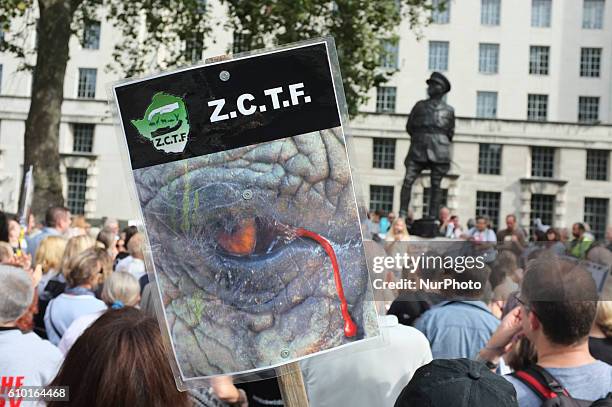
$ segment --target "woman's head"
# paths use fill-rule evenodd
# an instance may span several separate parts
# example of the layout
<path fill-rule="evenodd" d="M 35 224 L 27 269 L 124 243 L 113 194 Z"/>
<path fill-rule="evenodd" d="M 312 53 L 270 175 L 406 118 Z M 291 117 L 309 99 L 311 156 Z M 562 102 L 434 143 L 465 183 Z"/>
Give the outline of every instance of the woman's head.
<path fill-rule="evenodd" d="M 394 237 L 395 236 L 399 236 L 406 237 L 410 236 L 408 233 L 408 229 L 406 226 L 406 222 L 401 218 L 396 218 L 391 225 L 391 231 Z"/>
<path fill-rule="evenodd" d="M 100 283 L 104 282 L 107 276 L 109 276 L 112 270 L 112 261 L 106 251 L 100 248 L 89 248 L 74 257 L 68 264 L 68 272 L 65 276 L 68 284 L 71 287 L 83 286 L 88 285 L 92 288 L 97 287 Z"/>
<path fill-rule="evenodd" d="M 92 407 L 113 406 L 150 406 L 155 407 L 176 406 L 180 407 L 189 405 L 187 393 L 181 393 L 176 389 L 172 373 L 165 352 L 159 327 L 154 319 L 133 308 L 129 307 L 106 312 L 83 333 L 70 350 L 58 374 L 52 382 L 50 386 L 70 386 L 70 403 L 49 403 L 48 406 L 88 406 Z"/>
<path fill-rule="evenodd" d="M 41 265 L 43 273 L 47 273 L 51 270 L 59 270 L 67 243 L 66 239 L 60 236 L 47 236 L 42 241 L 36 250 L 35 265 Z"/>
<path fill-rule="evenodd" d="M 607 338 L 612 338 L 612 301 L 599 301 L 597 308 L 597 315 L 595 320 L 595 324 L 600 328 Z"/>
<path fill-rule="evenodd" d="M 69 271 L 68 266 L 71 261 L 79 254 L 86 250 L 86 249 L 95 247 L 95 241 L 92 237 L 85 235 L 79 235 L 81 236 L 76 236 L 69 239 L 66 245 L 60 267 L 60 271 L 64 274 L 64 277 L 66 277 Z"/>
<path fill-rule="evenodd" d="M 9 241 L 12 245 L 13 243 L 14 242 L 18 242 L 21 232 L 21 227 L 19 223 L 14 219 L 9 219 L 8 224 L 8 235 Z"/>
<path fill-rule="evenodd" d="M 120 304 L 124 306 L 134 306 L 138 304 L 140 300 L 140 287 L 139 283 L 134 276 L 126 272 L 113 272 L 105 282 L 102 294 L 102 300 L 110 307 L 117 304 Z"/>
<path fill-rule="evenodd" d="M 546 232 L 546 241 L 560 241 L 560 235 L 558 231 L 554 228 L 550 227 Z"/>

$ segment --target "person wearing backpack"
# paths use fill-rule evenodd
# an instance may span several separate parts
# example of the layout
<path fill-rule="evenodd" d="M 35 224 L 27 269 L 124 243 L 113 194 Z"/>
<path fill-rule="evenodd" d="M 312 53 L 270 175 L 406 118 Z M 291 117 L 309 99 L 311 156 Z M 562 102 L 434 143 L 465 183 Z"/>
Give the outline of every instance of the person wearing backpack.
<path fill-rule="evenodd" d="M 588 336 L 596 314 L 598 293 L 591 275 L 581 265 L 547 254 L 531 261 L 527 267 L 519 299 L 520 305 L 506 316 L 485 347 L 479 352 L 478 359 L 485 361 L 489 368 L 495 368 L 498 361 L 509 350 L 517 339 L 524 335 L 533 343 L 537 354 L 537 364 L 504 377 L 515 386 L 520 407 L 561 406 L 612 406 L 612 395 L 606 400 L 608 393 L 612 392 L 612 366 L 594 359 L 589 352 Z"/>

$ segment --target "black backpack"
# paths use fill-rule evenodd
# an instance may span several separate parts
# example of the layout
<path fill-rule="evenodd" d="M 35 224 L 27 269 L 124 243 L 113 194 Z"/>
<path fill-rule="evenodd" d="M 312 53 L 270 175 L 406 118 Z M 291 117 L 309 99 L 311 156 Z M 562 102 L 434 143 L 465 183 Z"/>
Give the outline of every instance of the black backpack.
<path fill-rule="evenodd" d="M 512 373 L 512 376 L 519 380 L 531 389 L 542 401 L 541 407 L 612 407 L 612 392 L 608 394 L 605 398 L 594 401 L 581 400 L 573 398 L 567 390 L 560 384 L 558 380 L 542 367 L 537 365 L 532 365 L 526 369 Z"/>

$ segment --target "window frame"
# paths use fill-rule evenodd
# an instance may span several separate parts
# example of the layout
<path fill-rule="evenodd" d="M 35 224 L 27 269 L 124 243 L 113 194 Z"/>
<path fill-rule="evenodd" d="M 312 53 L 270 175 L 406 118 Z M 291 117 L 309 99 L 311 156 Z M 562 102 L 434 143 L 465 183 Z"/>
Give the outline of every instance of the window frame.
<path fill-rule="evenodd" d="M 450 44 L 449 41 L 429 41 L 428 46 L 428 70 L 433 71 L 441 71 L 443 72 L 448 71 L 449 63 Z M 436 52 L 433 54 L 434 47 Z M 446 52 L 440 52 L 444 50 Z"/>

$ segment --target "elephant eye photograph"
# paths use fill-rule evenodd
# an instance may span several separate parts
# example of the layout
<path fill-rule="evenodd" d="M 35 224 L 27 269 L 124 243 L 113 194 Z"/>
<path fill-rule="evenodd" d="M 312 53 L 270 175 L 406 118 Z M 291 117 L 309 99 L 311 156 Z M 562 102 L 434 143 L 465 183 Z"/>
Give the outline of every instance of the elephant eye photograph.
<path fill-rule="evenodd" d="M 0 0 L 0 406 L 97 407 L 491 407 L 612 406 L 612 0 Z"/>

